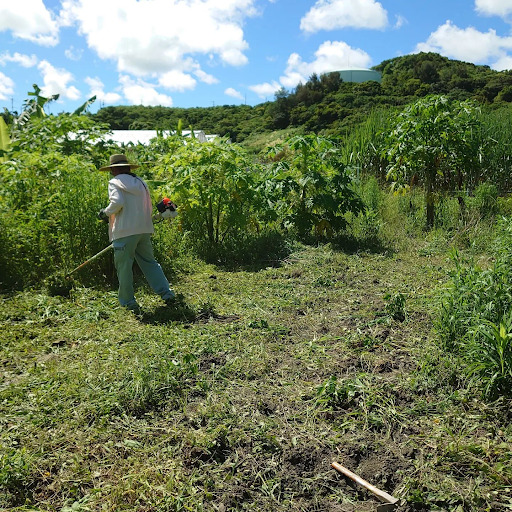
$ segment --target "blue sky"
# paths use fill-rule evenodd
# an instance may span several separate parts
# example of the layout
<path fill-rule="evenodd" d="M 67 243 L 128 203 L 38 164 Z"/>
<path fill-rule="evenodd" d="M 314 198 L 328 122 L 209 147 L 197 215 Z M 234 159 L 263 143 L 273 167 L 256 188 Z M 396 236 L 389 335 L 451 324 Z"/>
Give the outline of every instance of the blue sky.
<path fill-rule="evenodd" d="M 420 51 L 434 51 L 450 58 L 487 65 L 496 70 L 512 69 L 512 0 L 46 0 L 0 0 L 0 109 L 19 110 L 35 82 L 45 95 L 60 94 L 59 100 L 51 105 L 50 112 L 72 111 L 93 95 L 98 96 L 92 110 L 111 105 L 159 105 L 181 107 L 248 104 L 253 105 L 272 99 L 280 87 L 290 90 L 313 74 L 343 69 L 369 68 L 387 59 Z"/>

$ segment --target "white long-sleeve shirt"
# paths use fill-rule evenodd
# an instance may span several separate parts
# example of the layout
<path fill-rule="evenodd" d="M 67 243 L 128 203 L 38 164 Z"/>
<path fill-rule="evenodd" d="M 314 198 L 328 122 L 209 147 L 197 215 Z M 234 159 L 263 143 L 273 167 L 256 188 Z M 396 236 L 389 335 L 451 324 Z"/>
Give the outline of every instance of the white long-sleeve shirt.
<path fill-rule="evenodd" d="M 146 233 L 153 233 L 154 229 L 152 221 L 152 205 L 150 195 L 146 185 L 141 178 L 135 176 L 130 174 L 123 173 L 116 176 L 110 180 L 108 185 L 109 205 L 104 209 L 105 214 L 109 216 L 109 237 L 111 241 L 130 235 Z"/>

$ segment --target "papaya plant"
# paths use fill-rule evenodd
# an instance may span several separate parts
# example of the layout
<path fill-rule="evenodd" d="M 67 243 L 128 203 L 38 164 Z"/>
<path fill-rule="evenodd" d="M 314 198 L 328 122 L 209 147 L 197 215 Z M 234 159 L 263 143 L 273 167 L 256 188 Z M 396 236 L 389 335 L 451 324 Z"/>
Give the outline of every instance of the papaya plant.
<path fill-rule="evenodd" d="M 425 189 L 427 228 L 433 227 L 435 214 L 435 194 L 443 190 L 462 190 L 478 170 L 479 155 L 482 149 L 479 137 L 477 109 L 470 101 L 454 101 L 444 96 L 430 95 L 409 105 L 395 117 L 384 148 L 384 152 L 390 163 L 387 172 L 387 178 L 393 181 L 395 186 L 404 187 L 416 178 Z"/>
<path fill-rule="evenodd" d="M 173 153 L 164 155 L 155 167 L 154 178 L 163 180 L 168 184 L 164 187 L 178 204 L 182 229 L 188 232 L 193 239 L 205 241 L 213 245 L 221 244 L 226 238 L 246 229 L 254 222 L 258 204 L 257 197 L 256 176 L 252 170 L 247 156 L 241 148 L 225 141 L 200 142 L 196 139 L 189 139 L 174 147 Z"/>
<path fill-rule="evenodd" d="M 59 98 L 59 94 L 52 95 L 48 97 L 42 96 L 40 87 L 36 84 L 33 84 L 34 92 L 28 92 L 27 95 L 33 97 L 24 101 L 24 110 L 16 120 L 15 123 L 18 125 L 23 125 L 28 122 L 33 118 L 42 118 L 46 116 L 46 113 L 44 107 L 53 101 L 55 101 Z"/>
<path fill-rule="evenodd" d="M 268 155 L 277 160 L 272 188 L 269 198 L 284 227 L 294 229 L 300 238 L 306 238 L 314 231 L 316 235 L 331 235 L 344 229 L 347 224 L 345 214 L 349 212 L 357 214 L 364 210 L 364 205 L 352 187 L 352 177 L 342 162 L 340 149 L 332 140 L 312 135 L 291 137 L 283 146 L 276 146 L 268 151 Z"/>

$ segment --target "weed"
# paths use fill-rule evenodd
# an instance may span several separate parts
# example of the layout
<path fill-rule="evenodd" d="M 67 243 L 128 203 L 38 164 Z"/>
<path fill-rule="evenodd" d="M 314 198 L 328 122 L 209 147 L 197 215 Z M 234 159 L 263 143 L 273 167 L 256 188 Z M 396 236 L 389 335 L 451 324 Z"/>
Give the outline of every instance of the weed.
<path fill-rule="evenodd" d="M 316 391 L 316 401 L 318 405 L 325 405 L 334 409 L 346 409 L 356 404 L 364 393 L 364 384 L 358 379 L 353 380 L 349 379 L 345 379 L 339 382 L 337 377 L 332 374 Z"/>
<path fill-rule="evenodd" d="M 491 183 L 483 183 L 475 188 L 474 195 L 470 204 L 471 207 L 475 208 L 482 219 L 493 217 L 498 214 L 498 190 L 497 186 Z"/>
<path fill-rule="evenodd" d="M 402 322 L 406 319 L 406 296 L 400 292 L 393 294 L 386 294 L 383 299 L 386 301 L 385 310 L 386 314 L 390 316 L 394 320 Z"/>
<path fill-rule="evenodd" d="M 24 448 L 18 449 L 11 448 L 4 451 L 0 452 L 0 489 L 4 489 L 7 494 L 3 499 L 0 495 L 0 505 L 7 506 L 8 504 L 5 500 L 10 498 L 13 502 L 21 505 L 29 494 L 28 483 L 30 482 L 31 466 L 29 455 Z"/>
<path fill-rule="evenodd" d="M 69 296 L 74 284 L 71 278 L 61 273 L 59 274 L 54 274 L 50 276 L 44 280 L 44 286 L 47 292 L 51 296 L 56 296 L 69 297 Z"/>
<path fill-rule="evenodd" d="M 484 393 L 489 397 L 494 398 L 512 392 L 512 313 L 510 313 L 497 325 L 491 321 L 486 321 L 478 327 L 469 348 L 469 356 L 471 372 L 478 375 L 485 383 Z"/>
<path fill-rule="evenodd" d="M 214 305 L 210 299 L 209 299 L 199 304 L 199 305 L 197 309 L 197 315 L 196 315 L 198 319 L 205 319 L 214 318 L 216 315 L 216 309 Z"/>

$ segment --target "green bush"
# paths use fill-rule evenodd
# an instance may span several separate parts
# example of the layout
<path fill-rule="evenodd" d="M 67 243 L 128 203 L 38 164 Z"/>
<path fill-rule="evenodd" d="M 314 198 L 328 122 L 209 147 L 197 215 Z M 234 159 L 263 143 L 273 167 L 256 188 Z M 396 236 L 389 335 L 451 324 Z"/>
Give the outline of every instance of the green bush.
<path fill-rule="evenodd" d="M 258 195 L 257 180 L 257 172 L 252 168 L 246 154 L 238 147 L 223 141 L 201 143 L 194 139 L 177 147 L 172 154 L 164 155 L 154 169 L 155 177 L 165 182 L 165 188 L 171 191 L 173 199 L 178 203 L 180 213 L 178 222 L 183 233 L 187 233 L 188 238 L 193 245 L 202 245 L 221 246 L 229 239 L 258 226 L 258 209 L 261 203 Z"/>
<path fill-rule="evenodd" d="M 356 215 L 366 208 L 354 188 L 353 177 L 350 171 L 342 162 L 342 154 L 340 148 L 331 140 L 315 136 L 296 136 L 286 141 L 284 145 L 272 147 L 268 154 L 275 160 L 273 181 L 265 197 L 282 226 L 301 240 L 306 240 L 313 235 L 317 237 L 331 237 L 343 231 L 347 225 L 346 215 L 350 213 Z"/>

